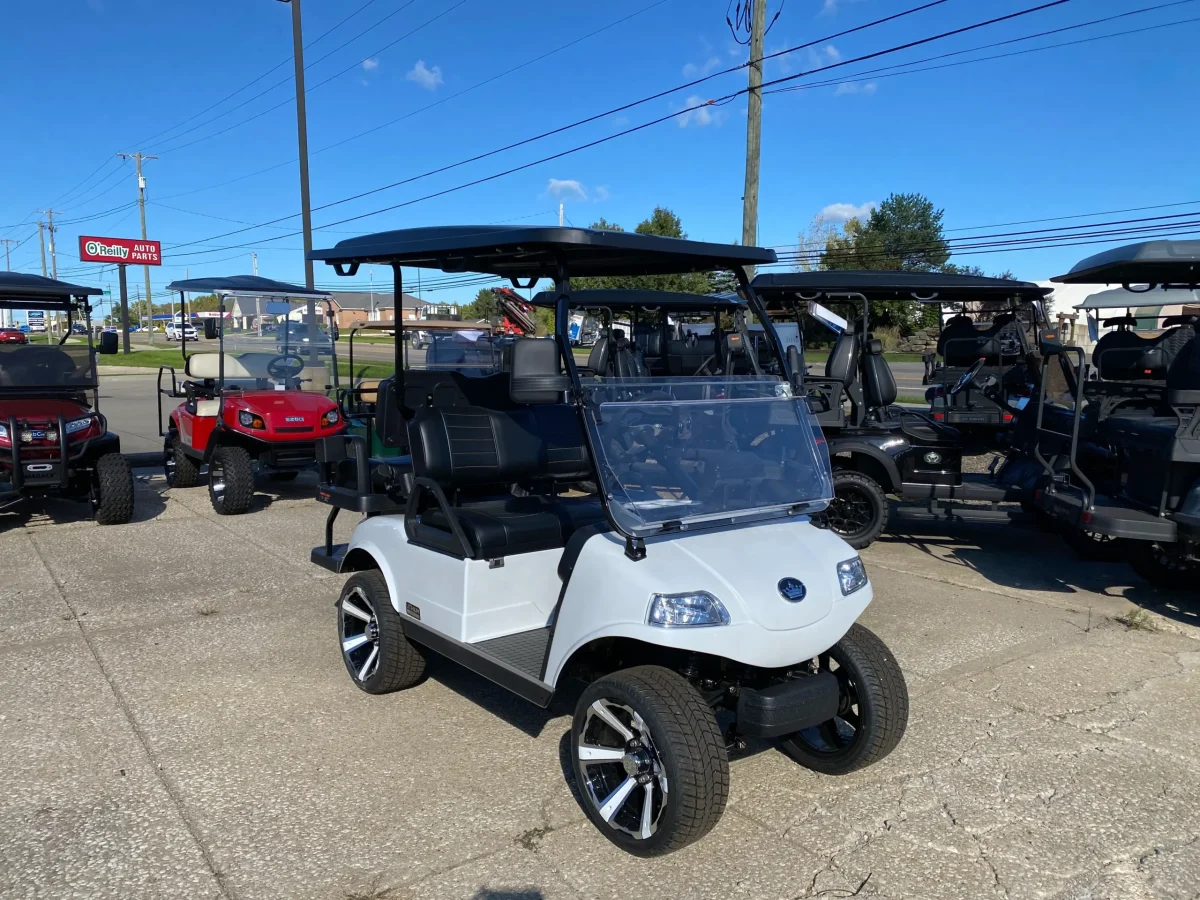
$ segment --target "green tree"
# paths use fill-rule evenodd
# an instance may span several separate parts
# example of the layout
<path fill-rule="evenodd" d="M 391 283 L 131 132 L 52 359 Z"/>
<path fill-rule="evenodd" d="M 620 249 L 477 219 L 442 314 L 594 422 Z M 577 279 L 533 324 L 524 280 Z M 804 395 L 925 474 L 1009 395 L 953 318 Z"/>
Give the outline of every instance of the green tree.
<path fill-rule="evenodd" d="M 485 288 L 478 291 L 475 300 L 462 306 L 460 310 L 461 318 L 465 321 L 475 321 L 483 319 L 490 321 L 498 312 L 498 304 L 492 289 Z"/>
<path fill-rule="evenodd" d="M 573 289 L 613 289 L 674 291 L 706 294 L 712 290 L 712 283 L 708 273 L 700 272 L 664 275 L 640 276 L 608 276 L 574 279 L 572 283 Z M 650 217 L 641 222 L 634 231 L 639 234 L 685 239 L 688 235 L 683 229 L 680 217 L 666 207 L 656 206 Z M 625 231 L 619 224 L 608 222 L 602 218 L 589 226 L 594 229 L 614 231 Z"/>

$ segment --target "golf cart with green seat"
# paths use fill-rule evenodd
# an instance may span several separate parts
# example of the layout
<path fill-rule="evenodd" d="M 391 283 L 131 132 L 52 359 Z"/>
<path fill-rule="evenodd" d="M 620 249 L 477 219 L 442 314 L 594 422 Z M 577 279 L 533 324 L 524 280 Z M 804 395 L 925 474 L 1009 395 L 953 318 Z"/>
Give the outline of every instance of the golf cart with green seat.
<path fill-rule="evenodd" d="M 217 352 L 186 352 L 187 338 L 181 341 L 185 377 L 181 382 L 172 366 L 160 367 L 158 382 L 160 431 L 164 438 L 163 458 L 168 485 L 174 489 L 196 486 L 203 466 L 207 465 L 210 500 L 215 511 L 225 516 L 248 511 L 255 489 L 255 472 L 264 471 L 277 480 L 289 480 L 315 463 L 315 441 L 345 430 L 338 406 L 326 393 L 337 388 L 336 356 L 330 353 L 330 369 L 317 356 L 322 351 L 318 341 L 294 347 L 285 342 L 277 348 L 274 337 L 242 332 L 226 334 L 228 299 L 285 302 L 294 297 L 310 300 L 309 315 L 315 319 L 314 302 L 328 294 L 256 276 L 217 277 L 174 281 L 167 289 L 179 291 L 181 312 L 185 314 L 187 292 L 216 293 L 219 303 L 217 319 L 206 319 L 206 331 L 219 342 Z M 170 414 L 164 429 L 161 396 L 184 400 Z M 164 376 L 170 375 L 169 387 L 163 387 Z"/>
<path fill-rule="evenodd" d="M 555 329 L 551 337 L 513 339 L 510 365 L 484 378 L 402 366 L 403 322 L 396 333 L 397 369 L 392 389 L 378 397 L 380 429 L 402 431 L 406 456 L 371 460 L 360 437 L 343 437 L 318 443 L 326 474 L 317 496 L 332 505 L 325 543 L 311 557 L 325 569 L 350 574 L 337 601 L 337 637 L 348 674 L 359 689 L 375 694 L 411 687 L 421 681 L 428 652 L 438 652 L 543 708 L 582 681 L 571 730 L 570 753 L 583 808 L 596 827 L 617 846 L 637 855 L 664 854 L 701 838 L 720 818 L 728 793 L 728 750 L 747 736 L 773 740 L 798 762 L 823 773 L 841 774 L 872 763 L 894 749 L 905 728 L 909 700 L 898 663 L 879 639 L 855 622 L 872 597 L 863 562 L 839 537 L 810 523 L 832 495 L 828 467 L 805 403 L 794 396 L 781 343 L 742 268 L 775 261 L 773 250 L 574 228 L 480 226 L 411 229 L 356 238 L 310 254 L 349 277 L 363 264 L 390 264 L 401 297 L 403 267 L 499 275 L 521 289 L 551 279 Z M 716 328 L 728 312 L 758 317 L 773 355 L 770 366 L 621 376 L 629 361 L 586 369 L 576 364 L 570 345 L 572 278 L 712 271 L 731 270 L 742 282 L 745 300 L 643 293 L 629 304 L 660 327 L 707 318 Z M 332 521 L 341 507 L 365 513 L 347 546 L 332 544 Z M 345 467 L 355 474 L 345 486 L 334 475 Z"/>
<path fill-rule="evenodd" d="M 128 523 L 134 510 L 134 481 L 128 461 L 122 456 L 118 436 L 108 431 L 107 420 L 99 411 L 98 381 L 87 297 L 102 294 L 101 290 L 23 273 L 0 272 L 0 309 L 46 311 L 65 314 L 66 322 L 62 338 L 55 346 L 47 333 L 44 343 L 0 343 L 0 511 L 49 494 L 89 501 L 98 525 Z M 87 326 L 83 342 L 72 337 L 74 316 L 81 316 Z"/>
<path fill-rule="evenodd" d="M 913 299 L 972 307 L 1014 296 L 1043 296 L 1044 290 L 1032 284 L 969 276 L 885 271 L 831 271 L 760 273 L 752 286 L 776 318 L 790 316 L 802 332 L 796 368 L 805 372 L 797 390 L 805 397 L 824 432 L 832 462 L 835 497 L 820 520 L 858 549 L 868 546 L 894 521 L 1008 523 L 1025 518 L 1043 469 L 1023 447 L 1009 447 L 1003 460 L 986 473 L 963 472 L 963 457 L 1001 449 L 969 438 L 928 411 L 895 405 L 899 393 L 892 370 L 870 328 L 870 305 L 896 299 Z M 997 373 L 988 371 L 988 358 L 979 357 L 946 392 L 951 405 L 964 410 L 986 400 L 1012 423 L 1027 403 L 1008 396 Z M 815 321 L 838 332 L 822 374 L 808 375 L 802 361 L 805 324 Z M 828 305 L 846 310 L 845 318 L 830 311 Z"/>
<path fill-rule="evenodd" d="M 1047 482 L 1037 497 L 1038 506 L 1073 532 L 1102 543 L 1120 541 L 1136 570 L 1150 582 L 1164 586 L 1196 588 L 1200 574 L 1200 346 L 1196 339 L 1197 315 L 1174 313 L 1162 318 L 1159 334 L 1143 337 L 1116 320 L 1128 315 L 1108 320 L 1116 328 L 1096 341 L 1089 369 L 1084 351 L 1076 346 L 1063 349 L 1077 358 L 1079 369 L 1097 377 L 1080 378 L 1072 393 L 1074 415 L 1064 421 L 1037 420 L 1038 430 L 1065 438 L 1071 449 L 1068 466 L 1056 468 L 1043 459 Z M 1121 295 L 1112 290 L 1089 298 L 1083 306 L 1092 310 L 1143 307 L 1145 295 L 1178 293 L 1185 304 L 1200 283 L 1200 241 L 1161 241 L 1134 244 L 1105 251 L 1079 262 L 1069 273 L 1051 279 L 1064 284 L 1122 285 Z"/>

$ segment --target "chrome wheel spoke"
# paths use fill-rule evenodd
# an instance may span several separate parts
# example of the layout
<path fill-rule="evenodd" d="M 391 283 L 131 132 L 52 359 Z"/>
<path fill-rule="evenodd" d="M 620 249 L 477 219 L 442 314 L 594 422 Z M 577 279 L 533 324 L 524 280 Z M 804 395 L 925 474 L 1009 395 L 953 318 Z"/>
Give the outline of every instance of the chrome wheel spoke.
<path fill-rule="evenodd" d="M 634 777 L 626 777 L 621 783 L 603 802 L 599 810 L 601 816 L 606 822 L 610 822 L 617 812 L 624 804 L 638 782 Z"/>
<path fill-rule="evenodd" d="M 372 620 L 372 615 L 347 599 L 342 600 L 342 608 L 343 612 L 363 621 L 369 624 Z"/>
<path fill-rule="evenodd" d="M 361 668 L 357 671 L 357 676 L 360 681 L 367 678 L 370 671 L 378 656 L 378 646 L 376 643 L 372 648 Z"/>
<path fill-rule="evenodd" d="M 347 638 L 342 641 L 342 648 L 345 653 L 349 653 L 370 642 L 370 638 L 365 634 L 360 634 L 355 636 Z"/>
<path fill-rule="evenodd" d="M 640 835 L 642 839 L 647 839 L 652 835 L 653 831 L 652 809 L 653 807 L 653 789 L 654 781 L 650 780 L 643 786 L 644 794 L 641 818 L 641 826 Z"/>
<path fill-rule="evenodd" d="M 625 750 L 621 748 L 613 748 L 581 744 L 578 749 L 579 759 L 586 764 L 591 764 L 603 762 L 619 762 L 625 757 Z"/>
<path fill-rule="evenodd" d="M 597 700 L 590 707 L 591 711 L 616 732 L 620 735 L 623 740 L 627 742 L 633 740 L 634 736 L 630 729 L 623 724 L 608 708 L 602 700 Z"/>

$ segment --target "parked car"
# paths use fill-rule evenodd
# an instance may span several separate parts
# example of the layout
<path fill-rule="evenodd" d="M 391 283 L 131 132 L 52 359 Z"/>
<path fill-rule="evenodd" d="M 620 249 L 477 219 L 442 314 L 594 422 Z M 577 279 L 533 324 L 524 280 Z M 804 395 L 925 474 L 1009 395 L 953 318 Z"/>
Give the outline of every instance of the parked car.
<path fill-rule="evenodd" d="M 189 323 L 171 322 L 166 325 L 166 339 L 169 341 L 176 341 L 185 340 L 190 342 L 198 340 L 198 335 L 194 326 Z"/>
<path fill-rule="evenodd" d="M 315 340 L 311 338 L 307 323 L 288 321 L 279 324 L 275 336 L 278 353 L 295 352 L 303 353 L 307 352 L 311 344 L 315 344 L 316 352 L 320 354 L 331 354 L 333 349 L 332 342 L 328 333 L 323 328 L 317 327 Z"/>
<path fill-rule="evenodd" d="M 19 328 L 13 327 L 9 328 L 0 328 L 0 343 L 6 343 L 27 344 L 28 340 L 24 331 Z"/>
<path fill-rule="evenodd" d="M 88 332 L 87 327 L 81 323 L 74 323 L 71 327 L 71 333 L 77 335 L 86 335 Z"/>

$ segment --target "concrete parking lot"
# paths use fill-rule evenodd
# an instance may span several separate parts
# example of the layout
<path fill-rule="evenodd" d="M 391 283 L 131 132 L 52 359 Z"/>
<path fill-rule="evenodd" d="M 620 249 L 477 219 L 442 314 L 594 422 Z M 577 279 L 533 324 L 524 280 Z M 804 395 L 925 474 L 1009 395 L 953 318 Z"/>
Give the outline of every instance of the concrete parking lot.
<path fill-rule="evenodd" d="M 665 859 L 645 861 L 619 853 L 586 822 L 563 769 L 569 709 L 538 710 L 447 663 L 433 664 L 431 678 L 408 692 L 371 698 L 352 687 L 337 651 L 332 605 L 342 580 L 307 563 L 326 511 L 312 500 L 312 477 L 260 494 L 253 513 L 232 519 L 213 515 L 204 488 L 167 491 L 158 472 L 142 471 L 135 522 L 103 529 L 86 520 L 84 507 L 59 501 L 32 515 L 0 517 L 0 891 L 4 898 L 290 898 L 784 898 L 831 897 L 1116 899 L 1200 897 L 1200 603 L 1146 587 L 1122 563 L 1082 564 L 1054 537 L 1010 528 L 889 538 L 865 553 L 877 597 L 864 620 L 890 644 L 904 667 L 913 697 L 910 730 L 896 752 L 878 766 L 844 778 L 817 776 L 758 744 L 733 762 L 731 802 L 718 828 L 702 842 Z"/>

